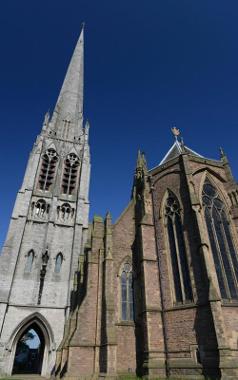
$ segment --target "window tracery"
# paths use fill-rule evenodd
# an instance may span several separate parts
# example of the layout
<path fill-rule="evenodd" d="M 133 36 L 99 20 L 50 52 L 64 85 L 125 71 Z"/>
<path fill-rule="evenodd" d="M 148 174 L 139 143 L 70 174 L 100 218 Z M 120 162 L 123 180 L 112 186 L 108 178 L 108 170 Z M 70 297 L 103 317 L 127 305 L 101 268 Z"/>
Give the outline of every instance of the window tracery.
<path fill-rule="evenodd" d="M 165 215 L 167 228 L 167 232 L 170 251 L 172 271 L 173 275 L 174 287 L 175 298 L 176 302 L 184 302 L 192 300 L 192 292 L 186 252 L 180 210 L 179 204 L 177 200 L 173 194 L 169 193 L 166 201 L 165 210 Z"/>
<path fill-rule="evenodd" d="M 73 218 L 74 214 L 74 210 L 69 203 L 65 203 L 60 206 L 57 207 L 57 214 L 58 218 L 59 218 L 64 221 L 67 221 Z"/>
<path fill-rule="evenodd" d="M 51 188 L 54 180 L 56 168 L 56 164 L 58 160 L 58 156 L 55 150 L 51 148 L 46 151 L 42 158 L 41 168 L 39 178 L 39 188 L 40 190 L 49 191 Z"/>
<path fill-rule="evenodd" d="M 124 321 L 133 321 L 134 317 L 133 293 L 133 286 L 132 269 L 131 264 L 127 263 L 125 263 L 122 270 L 120 278 L 121 288 L 121 319 Z"/>
<path fill-rule="evenodd" d="M 36 202 L 32 202 L 32 215 L 37 216 L 39 218 L 44 218 L 49 212 L 50 205 L 46 203 L 47 202 L 43 199 L 40 199 Z"/>
<path fill-rule="evenodd" d="M 202 198 L 207 228 L 212 252 L 221 296 L 224 299 L 238 299 L 238 288 L 237 284 L 238 278 L 238 264 L 237 255 L 232 236 L 229 221 L 226 213 L 225 206 L 218 193 L 215 187 L 211 184 L 209 180 L 206 180 L 204 184 Z"/>
<path fill-rule="evenodd" d="M 79 159 L 77 155 L 73 153 L 70 153 L 67 157 L 65 161 L 63 174 L 62 183 L 62 193 L 67 195 L 71 195 L 75 191 L 77 180 L 78 175 Z"/>

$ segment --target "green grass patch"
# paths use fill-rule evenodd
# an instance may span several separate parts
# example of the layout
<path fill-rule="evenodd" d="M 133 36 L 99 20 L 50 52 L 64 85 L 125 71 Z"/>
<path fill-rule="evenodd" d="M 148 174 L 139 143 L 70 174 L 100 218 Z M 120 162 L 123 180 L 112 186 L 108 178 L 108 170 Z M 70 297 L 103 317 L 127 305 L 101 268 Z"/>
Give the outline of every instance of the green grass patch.
<path fill-rule="evenodd" d="M 9 377 L 7 378 L 0 378 L 0 380 L 22 380 L 24 379 L 20 379 Z"/>

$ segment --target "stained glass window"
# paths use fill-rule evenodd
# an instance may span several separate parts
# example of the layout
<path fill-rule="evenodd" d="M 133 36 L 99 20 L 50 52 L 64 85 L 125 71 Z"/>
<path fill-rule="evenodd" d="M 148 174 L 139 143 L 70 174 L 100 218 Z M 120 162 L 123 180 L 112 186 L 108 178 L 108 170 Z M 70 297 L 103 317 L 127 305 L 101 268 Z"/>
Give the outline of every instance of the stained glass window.
<path fill-rule="evenodd" d="M 121 274 L 121 319 L 124 321 L 132 321 L 134 317 L 133 300 L 133 286 L 132 269 L 130 264 L 129 263 L 125 263 Z"/>
<path fill-rule="evenodd" d="M 179 203 L 173 194 L 170 192 L 166 202 L 165 210 L 165 214 L 167 222 L 167 229 L 170 252 L 172 269 L 174 285 L 174 290 L 175 298 L 176 302 L 183 302 L 192 300 L 192 293 L 188 265 L 186 252 L 183 233 L 183 229 L 181 219 Z"/>
<path fill-rule="evenodd" d="M 209 180 L 206 180 L 203 189 L 203 204 L 205 214 L 205 218 L 210 242 L 212 252 L 217 276 L 219 286 L 222 298 L 225 299 L 238 299 L 238 290 L 237 286 L 238 274 L 238 265 L 237 256 L 230 228 L 230 225 L 226 214 L 225 207 L 215 187 L 211 184 Z"/>

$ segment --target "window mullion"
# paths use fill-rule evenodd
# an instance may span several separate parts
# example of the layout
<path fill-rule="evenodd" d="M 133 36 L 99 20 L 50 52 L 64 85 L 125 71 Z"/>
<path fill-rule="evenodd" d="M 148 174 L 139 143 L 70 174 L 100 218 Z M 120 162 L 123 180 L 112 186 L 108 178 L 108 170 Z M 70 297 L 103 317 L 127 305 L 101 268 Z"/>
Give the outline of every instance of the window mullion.
<path fill-rule="evenodd" d="M 129 277 L 127 272 L 126 288 L 126 306 L 127 304 L 126 308 L 127 318 L 125 319 L 130 320 L 130 316 L 129 301 Z"/>
<path fill-rule="evenodd" d="M 229 299 L 230 298 L 231 298 L 230 292 L 224 266 L 221 253 L 220 248 L 216 231 L 216 228 L 215 228 L 213 216 L 211 214 L 211 223 L 214 239 L 216 246 L 218 254 L 219 262 L 220 263 L 222 276 L 226 290 Z"/>
<path fill-rule="evenodd" d="M 69 196 L 70 183 L 71 183 L 72 169 L 71 164 L 69 167 L 69 174 L 67 188 L 67 193 Z"/>
<path fill-rule="evenodd" d="M 225 230 L 224 229 L 224 225 L 222 219 L 221 220 L 221 229 L 224 242 L 226 250 L 226 254 L 230 265 L 230 270 L 231 268 L 232 275 L 236 289 L 236 295 L 237 293 L 237 280 L 234 269 L 233 263 L 230 255 L 230 251 L 226 236 Z"/>
<path fill-rule="evenodd" d="M 50 160 L 48 160 L 47 163 L 47 168 L 45 177 L 43 190 L 47 189 L 46 188 L 47 180 L 48 180 L 49 170 L 50 164 Z"/>

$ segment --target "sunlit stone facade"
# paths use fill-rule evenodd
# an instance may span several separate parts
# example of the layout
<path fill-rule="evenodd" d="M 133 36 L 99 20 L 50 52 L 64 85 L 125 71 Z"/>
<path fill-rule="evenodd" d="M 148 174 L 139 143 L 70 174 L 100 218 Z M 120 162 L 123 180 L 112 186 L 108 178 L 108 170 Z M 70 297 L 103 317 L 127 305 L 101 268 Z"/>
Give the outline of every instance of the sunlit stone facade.
<path fill-rule="evenodd" d="M 226 155 L 222 152 L 219 160 L 206 159 L 183 144 L 178 130 L 174 129 L 175 142 L 161 162 L 153 170 L 147 167 L 145 156 L 139 152 L 134 177 L 131 200 L 116 222 L 112 223 L 110 212 L 104 218 L 96 216 L 88 226 L 90 162 L 88 139 L 89 125 L 83 121 L 83 30 L 68 69 L 52 118 L 46 115 L 41 133 L 37 139 L 29 159 L 22 187 L 18 193 L 0 263 L 0 323 L 1 327 L 0 346 L 0 374 L 18 373 L 17 350 L 24 333 L 31 328 L 35 329 L 41 341 L 40 365 L 33 372 L 46 376 L 74 380 L 96 378 L 110 378 L 122 375 L 180 379 L 238 379 L 238 186 L 232 175 Z"/>

